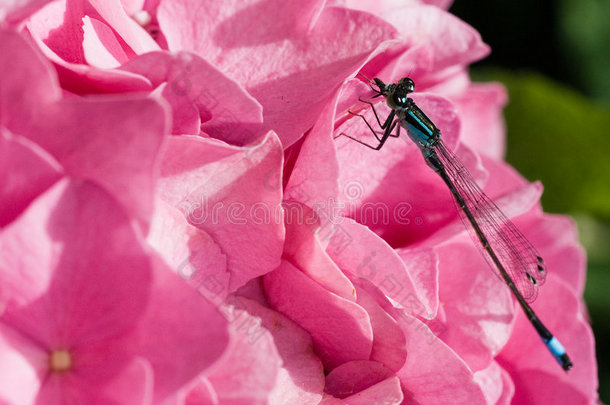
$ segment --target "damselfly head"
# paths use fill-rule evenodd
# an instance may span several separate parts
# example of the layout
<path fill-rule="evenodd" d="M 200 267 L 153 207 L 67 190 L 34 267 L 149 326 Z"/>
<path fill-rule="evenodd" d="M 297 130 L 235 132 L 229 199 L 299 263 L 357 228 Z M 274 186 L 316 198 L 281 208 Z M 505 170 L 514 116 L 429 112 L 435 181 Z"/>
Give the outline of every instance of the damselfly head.
<path fill-rule="evenodd" d="M 405 93 L 410 93 L 414 91 L 414 84 L 413 80 L 407 77 L 403 77 L 405 78 L 400 79 L 396 86 L 400 87 Z"/>
<path fill-rule="evenodd" d="M 387 102 L 390 107 L 394 109 L 408 108 L 408 94 L 414 91 L 414 82 L 410 78 L 406 77 L 401 79 L 397 83 L 388 85 L 386 86 L 387 92 Z"/>

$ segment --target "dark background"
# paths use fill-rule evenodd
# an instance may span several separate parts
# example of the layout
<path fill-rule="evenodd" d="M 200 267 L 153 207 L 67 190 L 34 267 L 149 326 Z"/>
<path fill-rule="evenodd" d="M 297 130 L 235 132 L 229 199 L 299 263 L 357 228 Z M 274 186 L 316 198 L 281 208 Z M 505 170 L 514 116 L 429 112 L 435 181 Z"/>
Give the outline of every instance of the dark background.
<path fill-rule="evenodd" d="M 492 52 L 486 59 L 473 65 L 471 71 L 474 81 L 503 81 L 509 92 L 509 103 L 505 111 L 507 130 L 507 160 L 530 180 L 541 180 L 546 188 L 541 202 L 546 212 L 571 214 L 577 221 L 581 241 L 588 253 L 588 270 L 585 297 L 595 337 L 600 383 L 600 401 L 610 403 L 610 352 L 607 344 L 610 340 L 610 24 L 610 0 L 554 0 L 533 2 L 520 0 L 456 0 L 449 10 L 479 31 L 484 41 L 491 46 Z"/>

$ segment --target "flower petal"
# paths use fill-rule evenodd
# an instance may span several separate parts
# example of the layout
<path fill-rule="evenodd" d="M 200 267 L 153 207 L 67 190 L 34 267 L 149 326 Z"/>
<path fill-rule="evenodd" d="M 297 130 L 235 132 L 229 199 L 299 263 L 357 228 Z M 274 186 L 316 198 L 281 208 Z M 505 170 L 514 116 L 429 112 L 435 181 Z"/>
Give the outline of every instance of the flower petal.
<path fill-rule="evenodd" d="M 488 404 L 507 405 L 511 404 L 515 389 L 514 384 L 507 372 L 499 366 L 497 362 L 494 361 L 485 369 L 478 371 L 474 374 L 474 378 L 479 384 L 483 390 Z"/>
<path fill-rule="evenodd" d="M 469 365 L 472 370 L 477 371 L 488 367 L 494 357 L 509 339 L 515 315 L 513 300 L 507 287 L 493 272 L 471 240 L 465 234 L 461 241 L 446 244 L 439 249 L 440 271 L 440 298 L 444 308 L 446 330 L 441 338 Z"/>
<path fill-rule="evenodd" d="M 97 186 L 89 182 L 63 180 L 55 185 L 33 202 L 27 210 L 0 233 L 0 244 L 4 253 L 0 259 L 0 276 L 9 300 L 3 319 L 23 332 L 35 337 L 40 344 L 47 348 L 101 339 L 123 333 L 143 311 L 148 291 L 150 265 L 149 260 L 136 238 L 128 218 L 112 197 Z M 31 253 L 26 257 L 22 256 L 23 248 Z"/>
<path fill-rule="evenodd" d="M 328 371 L 347 361 L 368 359 L 371 353 L 373 342 L 373 334 L 369 316 L 363 308 L 328 291 L 312 280 L 288 262 L 282 261 L 281 265 L 275 270 L 264 277 L 264 285 L 269 302 L 274 308 L 294 321 L 310 333 L 314 342 L 314 347 Z M 345 336 L 350 336 L 346 341 Z"/>
<path fill-rule="evenodd" d="M 15 404 L 35 404 L 36 394 L 42 383 L 47 370 L 47 355 L 30 337 L 15 330 L 0 320 L 0 372 L 3 377 L 0 381 L 0 403 Z"/>
<path fill-rule="evenodd" d="M 209 234 L 227 257 L 228 270 L 231 274 L 229 291 L 234 291 L 252 279 L 273 270 L 279 264 L 284 237 L 283 214 L 281 208 L 281 192 L 272 182 L 281 178 L 282 152 L 278 138 L 270 132 L 259 144 L 245 148 L 233 147 L 216 140 L 189 136 L 173 137 L 168 144 L 163 164 L 159 187 L 161 198 L 171 205 L 181 210 L 189 222 Z"/>
<path fill-rule="evenodd" d="M 486 404 L 482 390 L 475 382 L 472 373 L 463 361 L 447 346 L 432 333 L 430 329 L 418 320 L 404 313 L 399 321 L 407 339 L 407 361 L 398 374 L 401 380 L 406 397 L 422 405 L 443 403 L 462 404 Z"/>
<path fill-rule="evenodd" d="M 263 105 L 264 121 L 268 128 L 277 132 L 285 148 L 301 137 L 314 123 L 341 83 L 358 69 L 382 42 L 393 37 L 396 31 L 371 14 L 333 7 L 323 8 L 320 0 L 310 0 L 307 4 L 299 3 L 298 9 L 293 3 L 276 0 L 261 2 L 251 0 L 218 3 L 207 0 L 178 2 L 161 1 L 158 11 L 158 20 L 167 40 L 170 50 L 192 50 L 214 64 L 244 86 Z"/>
<path fill-rule="evenodd" d="M 56 161 L 37 145 L 20 136 L 11 135 L 7 130 L 0 128 L 0 228 L 11 222 L 39 195 L 60 179 L 63 170 Z"/>
<path fill-rule="evenodd" d="M 380 306 L 376 303 L 374 298 L 367 293 L 364 289 L 359 289 L 358 296 L 358 302 L 367 312 L 371 319 L 371 323 L 373 330 L 373 346 L 370 359 L 378 362 L 393 371 L 398 371 L 403 365 L 407 355 L 406 348 L 405 337 L 401 329 L 395 320 Z"/>
<path fill-rule="evenodd" d="M 67 0 L 59 0 L 48 4 L 29 19 L 27 23 L 27 28 L 34 41 L 45 56 L 54 63 L 63 88 L 78 94 L 95 93 L 106 93 L 150 90 L 150 84 L 144 77 L 117 70 L 109 70 L 87 65 L 83 48 L 84 33 L 83 28 L 83 18 L 87 15 L 84 4 L 80 2 L 70 2 L 69 8 Z M 95 17 L 99 14 L 95 12 Z"/>
<path fill-rule="evenodd" d="M 502 109 L 508 100 L 505 88 L 498 83 L 472 83 L 469 88 L 460 95 L 452 98 L 458 109 L 461 120 L 461 141 L 474 149 L 498 161 L 504 157 L 505 149 L 505 141 L 504 137 L 505 131 L 502 115 Z"/>
<path fill-rule="evenodd" d="M 352 405 L 365 405 L 375 403 L 379 403 L 391 405 L 398 405 L 403 403 L 404 395 L 401 388 L 400 378 L 393 376 L 351 396 L 346 398 L 346 402 Z"/>
<path fill-rule="evenodd" d="M 45 117 L 36 127 L 27 133 L 27 137 L 49 152 L 63 167 L 67 174 L 77 177 L 90 179 L 101 185 L 110 192 L 146 227 L 153 209 L 152 205 L 157 161 L 167 130 L 166 110 L 157 102 L 149 98 L 139 97 L 132 97 L 121 99 L 67 99 L 50 105 L 45 111 Z"/>
<path fill-rule="evenodd" d="M 515 397 L 517 403 L 522 403 L 523 398 L 528 398 L 530 403 L 536 404 L 562 402 L 562 396 L 569 398 L 596 398 L 598 385 L 595 359 L 593 334 L 585 318 L 584 309 L 574 293 L 557 277 L 551 273 L 532 307 L 545 324 L 563 344 L 574 363 L 573 368 L 567 373 L 558 366 L 524 315 L 519 312 L 511 338 L 500 354 L 499 362 L 510 374 L 516 386 Z M 540 381 L 547 381 L 542 385 Z"/>
<path fill-rule="evenodd" d="M 171 54 L 164 52 L 153 52 L 137 57 L 124 65 L 119 69 L 144 76 L 156 87 L 163 83 L 167 83 L 160 94 L 172 105 L 174 120 L 172 134 L 200 134 L 200 127 L 206 134 L 236 145 L 251 144 L 259 140 L 262 121 L 262 109 L 259 103 L 238 84 L 208 62 L 197 55 L 189 52 L 180 52 Z M 193 112 L 197 113 L 193 120 Z"/>
<path fill-rule="evenodd" d="M 285 202 L 283 205 L 286 217 L 286 241 L 284 245 L 284 258 L 300 268 L 303 273 L 331 292 L 347 300 L 355 301 L 354 293 L 355 289 L 348 277 L 342 272 L 337 263 L 332 260 L 332 255 L 325 251 L 320 240 L 320 236 L 326 239 L 326 233 L 324 228 L 319 226 L 317 221 L 309 225 L 310 219 L 317 219 L 315 213 L 306 206 L 299 203 Z"/>
<path fill-rule="evenodd" d="M 269 403 L 278 405 L 288 403 L 296 405 L 300 404 L 305 405 L 316 403 L 321 399 L 324 383 L 324 376 L 321 362 L 312 350 L 312 340 L 310 335 L 286 317 L 251 300 L 237 297 L 236 301 L 240 303 L 240 307 L 245 307 L 252 316 L 261 317 L 261 327 L 265 328 L 271 335 L 282 361 L 273 390 L 269 399 Z"/>
<path fill-rule="evenodd" d="M 0 6 L 0 20 L 12 25 L 18 25 L 51 0 L 12 0 L 3 2 Z"/>
<path fill-rule="evenodd" d="M 2 58 L 0 58 L 0 73 L 3 79 L 0 83 L 0 103 L 2 107 L 2 113 L 0 117 L 0 123 L 13 132 L 20 135 L 29 130 L 33 123 L 41 119 L 41 113 L 46 105 L 60 99 L 61 93 L 57 78 L 52 66 L 19 34 L 7 29 L 0 29 L 0 46 L 2 50 Z"/>
<path fill-rule="evenodd" d="M 159 402 L 180 388 L 187 382 L 211 367 L 221 356 L 230 343 L 229 326 L 225 318 L 220 314 L 216 304 L 203 298 L 160 260 L 155 257 L 154 262 L 153 282 L 148 305 L 136 328 L 121 344 L 128 348 L 131 355 L 138 355 L 146 359 L 152 366 L 155 378 L 154 390 L 155 402 Z"/>
<path fill-rule="evenodd" d="M 419 44 L 425 43 L 427 48 L 432 50 L 433 60 L 431 70 L 438 71 L 454 65 L 466 65 L 484 57 L 489 53 L 489 46 L 483 43 L 478 32 L 458 18 L 451 14 L 434 6 L 418 5 L 389 11 L 383 15 L 384 19 L 389 22 L 399 30 L 406 41 Z M 397 75 L 392 79 L 398 79 Z"/>
<path fill-rule="evenodd" d="M 356 360 L 344 363 L 333 370 L 327 376 L 324 391 L 338 398 L 346 398 L 352 395 L 360 392 L 394 375 L 395 374 L 381 363 L 376 361 L 362 360 Z"/>
<path fill-rule="evenodd" d="M 225 299 L 228 293 L 229 279 L 230 275 L 227 270 L 226 257 L 220 248 L 206 232 L 187 223 L 186 219 L 180 211 L 162 201 L 157 201 L 155 213 L 147 240 L 162 256 L 167 264 L 203 296 L 211 302 L 220 303 Z"/>

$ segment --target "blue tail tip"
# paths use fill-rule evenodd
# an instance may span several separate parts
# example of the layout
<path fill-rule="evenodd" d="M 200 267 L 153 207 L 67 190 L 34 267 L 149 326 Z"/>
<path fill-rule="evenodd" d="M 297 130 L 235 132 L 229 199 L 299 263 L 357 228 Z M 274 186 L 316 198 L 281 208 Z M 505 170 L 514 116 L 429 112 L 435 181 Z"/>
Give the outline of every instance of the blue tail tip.
<path fill-rule="evenodd" d="M 567 354 L 565 349 L 558 339 L 552 337 L 546 344 L 546 345 L 551 353 L 564 370 L 566 371 L 570 370 L 573 365 L 572 361 L 570 359 Z"/>

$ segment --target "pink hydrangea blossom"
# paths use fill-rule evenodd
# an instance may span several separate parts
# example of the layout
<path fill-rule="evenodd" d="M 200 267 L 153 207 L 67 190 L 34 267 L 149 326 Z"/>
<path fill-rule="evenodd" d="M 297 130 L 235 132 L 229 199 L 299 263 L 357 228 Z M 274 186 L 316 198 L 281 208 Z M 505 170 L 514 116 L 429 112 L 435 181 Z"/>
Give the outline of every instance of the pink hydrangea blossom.
<path fill-rule="evenodd" d="M 585 257 L 570 219 L 542 213 L 539 203 L 542 185 L 527 182 L 503 162 L 504 130 L 500 112 L 507 98 L 501 85 L 471 83 L 465 68 L 490 52 L 475 30 L 446 11 L 451 1 L 210 1 L 57 1 L 12 1 L 0 6 L 0 237 L 0 403 L 13 405 L 74 403 L 208 405 L 223 404 L 500 404 L 595 403 L 597 384 L 594 343 L 583 300 Z M 505 286 L 491 271 L 459 220 L 450 193 L 407 138 L 391 139 L 381 151 L 372 151 L 345 137 L 373 137 L 356 111 L 374 122 L 370 106 L 360 100 L 372 94 L 362 77 L 379 77 L 391 83 L 406 75 L 414 79 L 417 91 L 411 96 L 442 131 L 445 144 L 457 154 L 482 187 L 535 245 L 548 263 L 549 277 L 533 307 L 569 350 L 575 364 L 568 375 L 553 362 Z M 374 99 L 377 111 L 385 117 L 388 107 Z"/>

